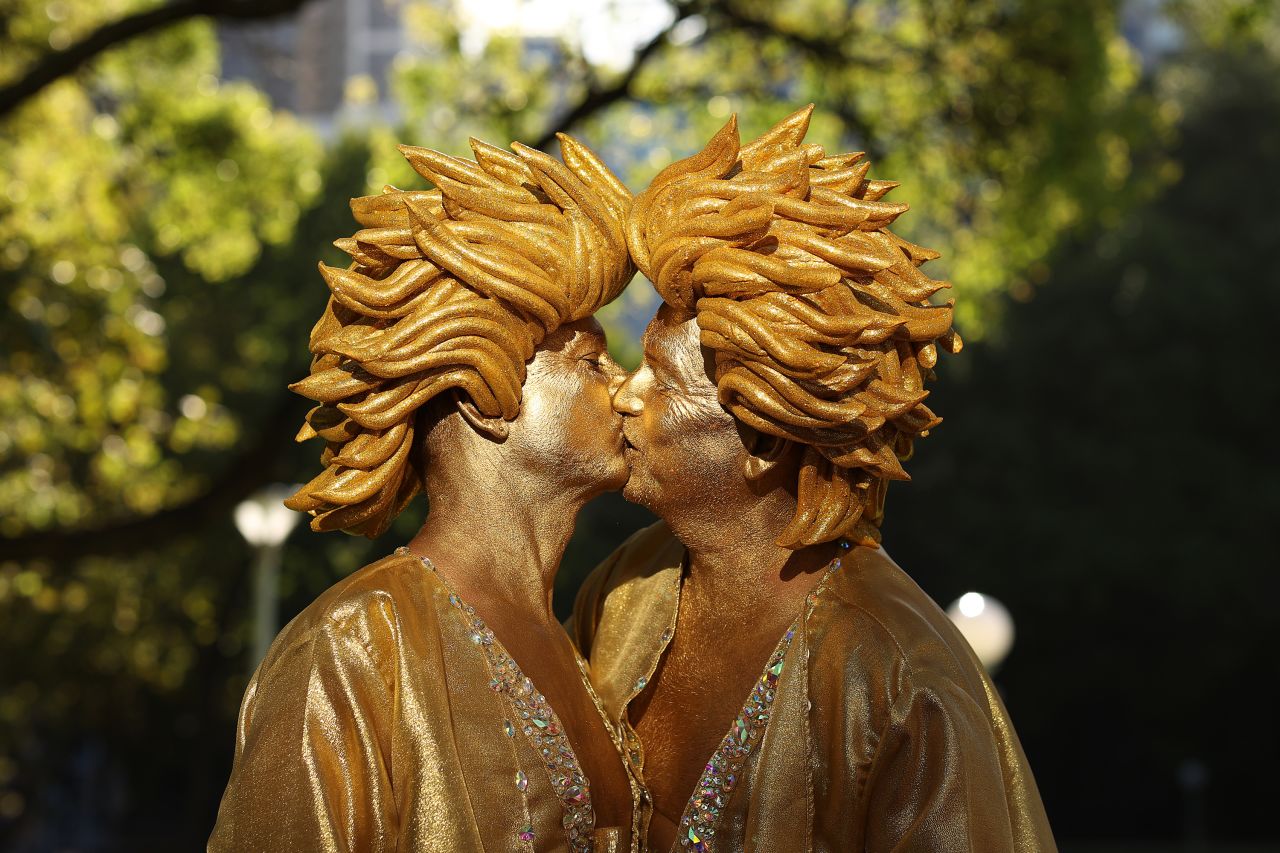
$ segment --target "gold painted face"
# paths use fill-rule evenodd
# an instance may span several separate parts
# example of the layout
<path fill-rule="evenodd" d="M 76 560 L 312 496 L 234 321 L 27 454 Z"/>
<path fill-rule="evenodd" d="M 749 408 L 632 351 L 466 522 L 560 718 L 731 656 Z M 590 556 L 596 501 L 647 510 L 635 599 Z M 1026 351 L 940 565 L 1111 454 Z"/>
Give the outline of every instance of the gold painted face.
<path fill-rule="evenodd" d="M 665 518 L 707 505 L 709 496 L 721 493 L 730 479 L 742 480 L 746 453 L 736 421 L 718 404 L 716 387 L 708 375 L 697 324 L 692 317 L 664 304 L 646 329 L 643 340 L 645 357 L 639 367 L 618 387 L 613 398 L 614 408 L 623 415 L 623 433 L 627 441 L 626 460 L 632 471 L 623 492 L 625 497 Z"/>
<path fill-rule="evenodd" d="M 623 453 L 622 418 L 611 406 L 611 393 L 626 374 L 607 353 L 604 331 L 594 317 L 563 325 L 541 342 L 528 366 L 519 416 L 512 422 L 507 442 L 525 469 L 557 471 L 565 488 L 596 494 L 621 488 L 627 479 L 627 464 Z"/>

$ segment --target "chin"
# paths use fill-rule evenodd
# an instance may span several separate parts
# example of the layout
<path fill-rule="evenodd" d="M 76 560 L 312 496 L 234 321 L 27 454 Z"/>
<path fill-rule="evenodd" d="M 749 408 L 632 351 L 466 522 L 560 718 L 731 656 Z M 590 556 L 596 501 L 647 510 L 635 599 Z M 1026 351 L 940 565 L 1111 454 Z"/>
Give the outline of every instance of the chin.
<path fill-rule="evenodd" d="M 658 505 L 656 485 L 647 473 L 639 469 L 632 469 L 629 477 L 622 488 L 622 496 L 628 501 L 654 511 Z"/>
<path fill-rule="evenodd" d="M 631 472 L 623 453 L 610 453 L 591 460 L 582 466 L 582 471 L 587 472 L 586 483 L 591 494 L 619 491 L 628 482 Z"/>
<path fill-rule="evenodd" d="M 612 476 L 606 477 L 603 487 L 607 492 L 617 491 L 621 489 L 625 491 L 626 486 L 630 481 L 631 471 L 624 458 L 620 454 L 611 469 Z"/>

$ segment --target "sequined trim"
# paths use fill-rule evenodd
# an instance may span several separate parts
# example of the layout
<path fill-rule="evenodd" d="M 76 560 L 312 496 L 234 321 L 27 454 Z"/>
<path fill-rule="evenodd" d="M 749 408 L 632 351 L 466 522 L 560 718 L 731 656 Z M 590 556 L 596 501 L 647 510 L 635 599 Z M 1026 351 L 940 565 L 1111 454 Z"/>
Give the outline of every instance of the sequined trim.
<path fill-rule="evenodd" d="M 558 717 L 544 697 L 505 650 L 475 610 L 450 590 L 449 601 L 467 617 L 470 640 L 483 651 L 493 676 L 488 686 L 496 692 L 505 694 L 512 706 L 515 716 L 515 728 L 520 729 L 545 763 L 552 787 L 562 806 L 562 825 L 570 850 L 576 853 L 590 853 L 593 849 L 594 816 L 588 784 Z M 397 554 L 416 557 L 431 571 L 436 571 L 431 561 L 401 547 Z M 534 838 L 533 826 L 525 825 L 517 834 L 520 841 L 531 842 Z M 513 784 L 523 793 L 529 783 L 523 771 L 518 771 Z"/>
<path fill-rule="evenodd" d="M 693 795 L 686 807 L 677 831 L 677 847 L 696 853 L 711 853 L 715 850 L 714 838 L 724 806 L 729 801 L 751 755 L 758 746 L 767 727 L 778 679 L 784 668 L 784 658 L 803 615 L 789 627 L 771 655 L 761 676 L 754 686 L 742 710 L 732 723 L 728 732 L 704 769 Z M 805 615 L 821 591 L 827 577 L 841 566 L 841 558 L 835 558 L 819 583 L 806 599 Z M 847 543 L 841 543 L 843 549 L 848 550 Z"/>
<path fill-rule="evenodd" d="M 794 625 L 788 630 L 771 656 L 762 676 L 755 684 L 747 701 L 709 762 L 705 766 L 692 798 L 687 805 L 677 833 L 678 844 L 685 849 L 703 853 L 713 850 L 713 840 L 722 809 L 730 797 L 746 762 L 762 737 L 768 721 L 777 679 L 783 668 L 783 659 L 795 632 Z"/>

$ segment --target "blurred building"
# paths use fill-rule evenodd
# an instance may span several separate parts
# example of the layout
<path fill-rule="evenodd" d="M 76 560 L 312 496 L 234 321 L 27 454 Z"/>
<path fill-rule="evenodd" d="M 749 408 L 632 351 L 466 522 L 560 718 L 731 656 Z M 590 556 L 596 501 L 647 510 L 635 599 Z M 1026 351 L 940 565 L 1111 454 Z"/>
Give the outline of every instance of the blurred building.
<path fill-rule="evenodd" d="M 343 118 L 379 118 L 393 124 L 402 116 L 390 89 L 397 57 L 423 51 L 421 45 L 411 42 L 400 14 L 410 0 L 308 0 L 299 13 L 272 21 L 228 22 L 219 24 L 223 80 L 247 80 L 269 95 L 276 107 L 299 115 L 330 136 Z M 672 12 L 665 0 L 629 0 L 625 3 L 568 4 L 553 0 L 411 0 L 451 8 L 458 21 L 462 53 L 477 55 L 491 34 L 502 32 L 520 34 L 526 61 L 545 63 L 565 85 L 553 85 L 552 113 L 558 111 L 571 74 L 566 67 L 566 43 L 574 43 L 592 65 L 620 70 L 628 66 L 633 51 L 670 23 Z"/>
<path fill-rule="evenodd" d="M 218 32 L 222 53 L 222 77 L 227 80 L 246 79 L 269 95 L 276 107 L 294 112 L 326 132 L 331 132 L 345 110 L 374 111 L 390 122 L 399 117 L 389 86 L 393 61 L 410 46 L 400 18 L 399 4 L 391 0 L 310 0 L 297 15 L 287 16 L 276 21 L 220 24 Z"/>

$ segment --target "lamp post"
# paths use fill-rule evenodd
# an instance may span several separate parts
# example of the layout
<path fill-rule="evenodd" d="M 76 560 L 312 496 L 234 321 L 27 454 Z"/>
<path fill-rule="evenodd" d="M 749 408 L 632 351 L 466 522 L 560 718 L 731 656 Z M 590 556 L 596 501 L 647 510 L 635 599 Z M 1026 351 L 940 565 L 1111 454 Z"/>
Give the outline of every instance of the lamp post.
<path fill-rule="evenodd" d="M 301 516 L 283 505 L 283 501 L 295 491 L 295 487 L 277 484 L 269 486 L 237 505 L 234 512 L 235 524 L 240 533 L 255 550 L 255 560 L 253 570 L 253 631 L 250 669 L 251 673 L 264 658 L 277 630 L 277 608 L 282 545 Z"/>
<path fill-rule="evenodd" d="M 990 672 L 994 672 L 1005 658 L 1012 647 L 1015 634 L 1013 621 L 1007 608 L 993 597 L 976 592 L 967 592 L 949 606 L 946 612 L 968 642 L 983 665 Z"/>

